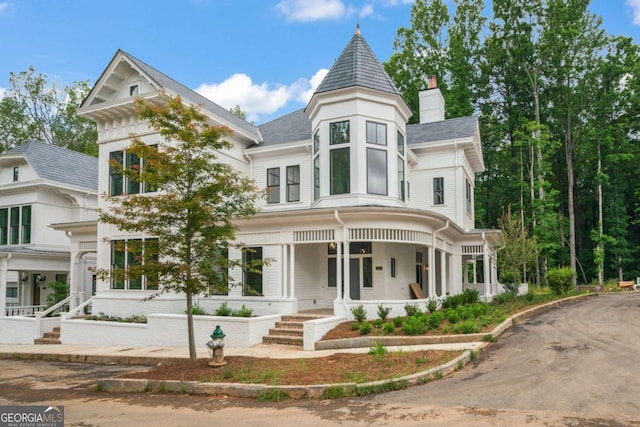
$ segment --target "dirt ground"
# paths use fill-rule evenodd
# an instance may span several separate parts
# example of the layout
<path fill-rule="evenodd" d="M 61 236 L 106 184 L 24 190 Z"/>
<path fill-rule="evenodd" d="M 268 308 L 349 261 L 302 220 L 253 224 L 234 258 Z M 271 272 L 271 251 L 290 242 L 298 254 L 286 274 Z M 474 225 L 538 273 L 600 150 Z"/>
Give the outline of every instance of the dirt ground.
<path fill-rule="evenodd" d="M 420 372 L 442 364 L 458 356 L 462 352 L 432 351 L 390 352 L 380 357 L 367 354 L 336 354 L 320 358 L 284 359 L 255 358 L 239 356 L 225 357 L 226 366 L 213 368 L 208 365 L 208 359 L 202 359 L 193 365 L 187 360 L 160 365 L 149 370 L 133 373 L 124 373 L 122 377 L 161 380 L 175 380 L 190 381 L 239 383 L 257 383 L 273 385 L 302 385 L 353 382 L 360 383 L 388 379 Z"/>

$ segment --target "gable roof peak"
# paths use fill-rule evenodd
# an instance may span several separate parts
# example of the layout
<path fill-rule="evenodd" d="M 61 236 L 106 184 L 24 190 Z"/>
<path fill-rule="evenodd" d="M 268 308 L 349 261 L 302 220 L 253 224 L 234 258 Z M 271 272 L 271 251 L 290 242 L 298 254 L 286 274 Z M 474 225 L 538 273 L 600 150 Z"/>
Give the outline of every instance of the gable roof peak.
<path fill-rule="evenodd" d="M 355 33 L 325 77 L 314 93 L 316 94 L 356 86 L 363 87 L 401 96 L 401 94 L 389 76 L 360 32 L 360 27 L 358 22 Z"/>

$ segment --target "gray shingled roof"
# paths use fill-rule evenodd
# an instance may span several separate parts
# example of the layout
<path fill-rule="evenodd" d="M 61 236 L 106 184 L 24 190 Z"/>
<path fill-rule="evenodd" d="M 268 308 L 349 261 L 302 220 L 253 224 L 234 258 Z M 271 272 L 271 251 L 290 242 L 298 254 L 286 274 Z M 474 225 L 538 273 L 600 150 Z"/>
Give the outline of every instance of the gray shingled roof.
<path fill-rule="evenodd" d="M 372 50 L 358 30 L 342 52 L 322 82 L 314 93 L 319 93 L 356 86 L 364 87 L 380 91 L 397 95 L 402 95 L 399 91 L 376 57 Z"/>
<path fill-rule="evenodd" d="M 247 122 L 232 114 L 227 110 L 194 91 L 190 89 L 140 60 L 124 51 L 120 50 L 127 58 L 158 84 L 162 88 L 168 89 L 184 98 L 192 101 L 219 116 L 226 121 L 243 130 L 257 140 L 261 139 L 256 127 L 252 124 Z"/>
<path fill-rule="evenodd" d="M 53 181 L 73 186 L 85 188 L 89 190 L 98 191 L 98 158 L 67 149 L 62 147 L 31 140 L 6 152 L 6 154 L 22 154 L 40 178 L 47 181 Z"/>
<path fill-rule="evenodd" d="M 442 121 L 421 124 L 407 125 L 407 144 L 415 144 L 461 138 L 474 137 L 478 124 L 478 117 L 464 117 L 459 118 L 449 119 Z"/>
<path fill-rule="evenodd" d="M 307 141 L 311 139 L 311 123 L 308 118 L 303 109 L 300 109 L 284 116 L 266 123 L 259 126 L 259 130 L 263 138 L 263 142 L 259 145 L 265 146 L 283 143 L 305 140 Z"/>

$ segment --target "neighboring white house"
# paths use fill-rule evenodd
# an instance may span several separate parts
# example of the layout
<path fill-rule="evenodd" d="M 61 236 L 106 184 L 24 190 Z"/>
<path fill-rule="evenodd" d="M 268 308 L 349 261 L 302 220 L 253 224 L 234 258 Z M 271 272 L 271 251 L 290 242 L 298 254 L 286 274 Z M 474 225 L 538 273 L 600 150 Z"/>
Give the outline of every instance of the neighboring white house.
<path fill-rule="evenodd" d="M 350 305 L 365 304 L 373 314 L 378 303 L 390 304 L 397 311 L 418 296 L 441 298 L 474 286 L 487 299 L 498 291 L 495 247 L 499 231 L 474 229 L 474 176 L 484 168 L 478 121 L 475 117 L 444 120 L 444 101 L 434 78 L 420 95 L 420 125 L 406 125 L 412 112 L 358 30 L 315 92 L 306 108 L 259 126 L 250 124 L 129 54 L 118 49 L 78 112 L 97 123 L 99 150 L 99 192 L 114 195 L 149 191 L 143 184 L 131 183 L 109 168 L 110 157 L 127 165 L 141 161 L 126 154 L 131 134 L 136 134 L 149 144 L 157 144 L 162 137 L 137 118 L 133 102 L 138 96 L 152 103 L 161 102 L 161 92 L 182 97 L 185 102 L 199 105 L 214 124 L 229 126 L 233 149 L 219 154 L 221 158 L 268 190 L 266 199 L 260 202 L 261 212 L 251 219 L 239 221 L 238 241 L 255 249 L 254 256 L 272 259 L 259 276 L 238 270 L 229 272 L 236 281 L 252 288 L 254 292 L 244 296 L 241 287 L 232 287 L 226 295 L 201 296 L 197 304 L 211 312 L 225 300 L 232 307 L 251 306 L 256 314 L 285 314 L 320 308 L 333 310 L 336 315 L 348 316 Z M 134 281 L 97 281 L 92 311 L 121 316 L 156 313 L 184 313 L 184 296 L 167 294 L 142 302 L 157 289 L 149 289 L 144 279 Z M 98 223 L 93 243 L 97 246 L 97 268 L 109 268 L 117 262 L 109 241 L 145 238 L 120 232 L 112 226 Z M 91 223 L 78 225 L 85 234 L 78 238 L 90 247 Z M 84 252 L 76 242 L 73 257 Z M 242 253 L 230 250 L 229 257 L 240 257 Z M 418 290 L 410 290 L 410 283 L 417 283 Z"/>
<path fill-rule="evenodd" d="M 76 222 L 96 220 L 98 178 L 97 170 L 98 162 L 97 158 L 41 142 L 30 141 L 0 155 L 0 315 L 30 315 L 40 310 L 50 292 L 48 284 L 55 281 L 66 283 L 70 281 L 70 240 L 66 232 L 53 229 L 50 224 L 58 222 Z M 89 286 L 86 291 L 91 296 L 91 274 L 86 268 L 84 273 L 72 280 L 77 284 Z M 95 264 L 95 249 L 94 256 L 86 258 L 87 268 Z"/>

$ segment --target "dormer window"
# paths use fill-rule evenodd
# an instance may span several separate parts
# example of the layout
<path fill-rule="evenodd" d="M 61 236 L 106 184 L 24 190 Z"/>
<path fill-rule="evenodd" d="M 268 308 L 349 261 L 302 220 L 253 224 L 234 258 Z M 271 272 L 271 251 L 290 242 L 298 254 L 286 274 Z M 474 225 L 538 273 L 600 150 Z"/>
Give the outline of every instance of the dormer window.
<path fill-rule="evenodd" d="M 13 182 L 17 182 L 19 179 L 19 167 L 17 166 L 16 165 L 13 169 Z"/>
<path fill-rule="evenodd" d="M 139 92 L 139 87 L 136 83 L 135 85 L 131 85 L 129 89 L 129 96 L 137 96 Z"/>

